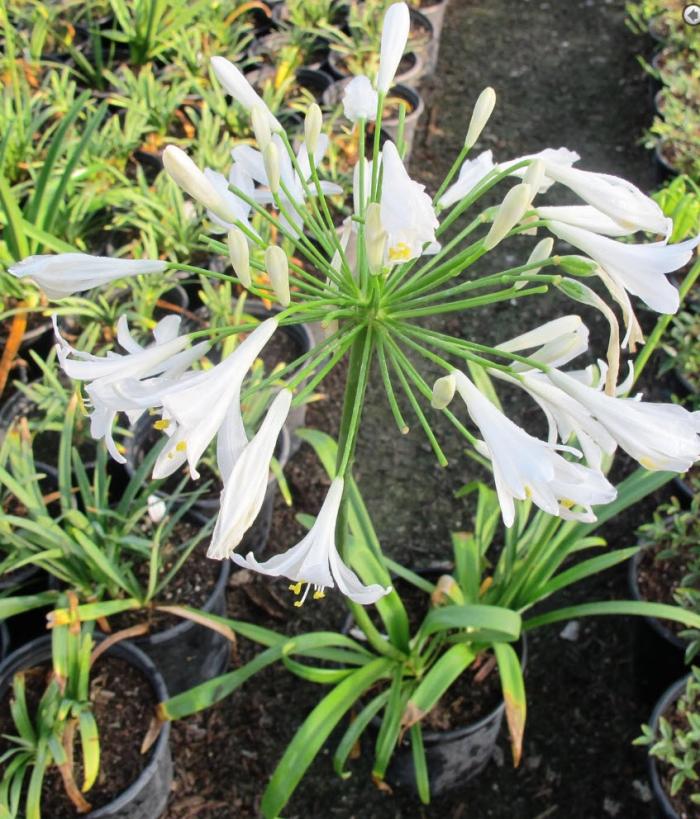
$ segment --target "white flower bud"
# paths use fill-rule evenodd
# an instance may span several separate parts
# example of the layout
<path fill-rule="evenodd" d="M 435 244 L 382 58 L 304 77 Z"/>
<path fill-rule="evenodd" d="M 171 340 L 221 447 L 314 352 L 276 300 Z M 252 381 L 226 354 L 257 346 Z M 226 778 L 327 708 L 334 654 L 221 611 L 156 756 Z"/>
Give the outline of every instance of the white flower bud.
<path fill-rule="evenodd" d="M 153 494 L 148 496 L 147 513 L 151 521 L 155 524 L 157 524 L 161 522 L 165 516 L 167 509 L 165 501 L 158 496 Z"/>
<path fill-rule="evenodd" d="M 234 227 L 227 233 L 227 242 L 229 253 L 229 257 L 234 270 L 241 283 L 246 288 L 250 287 L 252 282 L 251 277 L 249 259 L 249 248 L 247 239 L 241 230 Z"/>
<path fill-rule="evenodd" d="M 166 171 L 176 184 L 196 200 L 223 220 L 229 222 L 235 221 L 237 217 L 228 207 L 211 182 L 186 153 L 176 146 L 168 145 L 163 152 L 163 163 Z"/>
<path fill-rule="evenodd" d="M 550 237 L 543 239 L 536 245 L 526 263 L 528 265 L 538 262 L 542 262 L 549 258 L 555 241 Z M 514 285 L 514 289 L 520 289 L 528 284 L 528 280 L 519 280 Z M 539 266 L 527 271 L 528 275 L 538 274 L 541 269 Z"/>
<path fill-rule="evenodd" d="M 387 234 L 383 227 L 381 219 L 381 207 L 379 203 L 371 203 L 366 207 L 365 220 L 365 239 L 368 263 L 371 273 L 376 275 L 380 273 L 384 265 L 384 259 L 387 241 Z"/>
<path fill-rule="evenodd" d="M 256 105 L 251 110 L 251 121 L 256 141 L 260 150 L 264 151 L 271 139 L 271 131 L 269 118 L 265 109 L 260 105 Z"/>
<path fill-rule="evenodd" d="M 287 256 L 281 248 L 275 245 L 270 245 L 265 252 L 265 264 L 272 288 L 280 304 L 284 307 L 288 307 L 291 301 L 289 283 L 289 272 Z"/>
<path fill-rule="evenodd" d="M 280 170 L 279 153 L 275 142 L 269 142 L 263 150 L 263 158 L 264 166 L 270 190 L 273 194 L 277 194 L 280 186 Z"/>
<path fill-rule="evenodd" d="M 512 188 L 506 195 L 495 217 L 490 230 L 485 239 L 485 246 L 488 251 L 496 246 L 522 218 L 530 205 L 531 195 L 531 187 L 525 183 L 520 183 Z"/>
<path fill-rule="evenodd" d="M 306 115 L 304 124 L 305 144 L 309 155 L 315 155 L 323 123 L 322 113 L 320 108 L 316 103 L 312 103 L 309 108 Z"/>
<path fill-rule="evenodd" d="M 469 125 L 465 141 L 465 147 L 470 149 L 477 141 L 488 121 L 493 111 L 496 101 L 496 94 L 493 88 L 487 87 L 480 94 L 475 105 Z"/>
<path fill-rule="evenodd" d="M 433 391 L 431 401 L 431 406 L 436 409 L 442 410 L 448 406 L 454 396 L 456 388 L 456 380 L 454 374 L 451 373 L 436 380 L 433 387 Z"/>

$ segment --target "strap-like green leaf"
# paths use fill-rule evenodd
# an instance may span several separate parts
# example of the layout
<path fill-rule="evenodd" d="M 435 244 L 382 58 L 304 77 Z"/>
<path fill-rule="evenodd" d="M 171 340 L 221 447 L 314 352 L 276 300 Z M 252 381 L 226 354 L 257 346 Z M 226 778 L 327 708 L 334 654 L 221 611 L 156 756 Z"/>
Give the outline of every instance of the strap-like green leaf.
<path fill-rule="evenodd" d="M 505 703 L 506 716 L 510 734 L 513 759 L 515 767 L 519 765 L 522 753 L 522 745 L 527 709 L 525 690 L 520 660 L 513 646 L 507 643 L 495 643 L 493 647 L 498 665 L 503 695 Z"/>
<path fill-rule="evenodd" d="M 521 618 L 518 612 L 496 606 L 476 605 L 451 605 L 431 610 L 426 616 L 419 632 L 421 636 L 428 636 L 436 632 L 454 629 L 466 630 L 467 637 L 472 636 L 474 642 L 506 641 L 511 642 L 519 638 L 521 630 Z"/>
<path fill-rule="evenodd" d="M 334 771 L 342 778 L 347 780 L 352 774 L 344 769 L 347 760 L 360 737 L 371 721 L 379 712 L 389 699 L 390 691 L 386 690 L 371 700 L 350 723 L 348 728 L 339 743 L 333 758 Z"/>
<path fill-rule="evenodd" d="M 700 615 L 677 606 L 641 601 L 600 601 L 572 606 L 541 614 L 525 620 L 523 624 L 524 630 L 531 630 L 540 626 L 586 616 L 611 615 L 627 615 L 644 616 L 678 622 L 690 628 L 700 629 Z"/>

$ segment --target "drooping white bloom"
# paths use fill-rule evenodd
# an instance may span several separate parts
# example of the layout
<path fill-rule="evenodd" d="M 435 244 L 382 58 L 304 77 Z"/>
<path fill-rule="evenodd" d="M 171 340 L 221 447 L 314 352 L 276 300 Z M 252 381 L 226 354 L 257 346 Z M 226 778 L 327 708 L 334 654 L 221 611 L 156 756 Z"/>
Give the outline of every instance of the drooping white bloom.
<path fill-rule="evenodd" d="M 496 348 L 505 352 L 518 353 L 527 350 L 534 350 L 530 357 L 539 363 L 557 367 L 567 363 L 588 349 L 589 330 L 579 315 L 567 315 L 548 322 L 532 330 L 511 339 L 496 346 Z M 529 369 L 527 364 L 515 361 L 510 365 L 514 371 L 523 371 Z"/>
<path fill-rule="evenodd" d="M 592 206 L 632 232 L 641 230 L 668 236 L 672 228 L 672 220 L 666 217 L 658 204 L 628 181 L 615 176 L 587 171 L 549 161 L 545 157 L 546 173 L 549 178 L 566 186 Z"/>
<path fill-rule="evenodd" d="M 561 239 L 580 249 L 598 263 L 619 286 L 639 297 L 652 309 L 661 313 L 676 313 L 679 306 L 679 295 L 675 287 L 666 279 L 666 275 L 684 266 L 690 259 L 694 249 L 700 242 L 700 236 L 677 244 L 669 245 L 663 242 L 643 244 L 622 243 L 577 227 L 559 222 L 549 222 L 549 229 Z"/>
<path fill-rule="evenodd" d="M 635 232 L 634 228 L 626 227 L 590 205 L 576 205 L 572 206 L 546 206 L 537 208 L 538 216 L 542 219 L 553 220 L 587 230 L 597 234 L 613 237 L 625 236 Z"/>
<path fill-rule="evenodd" d="M 495 167 L 491 150 L 486 150 L 472 160 L 467 159 L 461 166 L 457 181 L 449 186 L 439 201 L 439 207 L 445 208 L 463 199 L 471 193 L 476 187 Z"/>
<path fill-rule="evenodd" d="M 391 87 L 407 43 L 410 29 L 410 17 L 408 6 L 403 1 L 391 5 L 384 16 L 381 41 L 380 58 L 376 87 L 379 92 L 386 93 Z"/>
<path fill-rule="evenodd" d="M 504 162 L 499 165 L 499 170 L 503 171 L 513 167 L 521 162 L 525 160 L 542 160 L 545 164 L 545 170 L 553 164 L 555 164 L 559 167 L 569 167 L 580 159 L 580 154 L 563 147 L 557 149 L 551 148 L 547 148 L 535 153 L 522 156 L 515 159 Z M 536 193 L 544 193 L 556 182 L 546 172 L 539 189 Z M 527 167 L 514 170 L 512 174 L 521 178 L 527 173 Z"/>
<path fill-rule="evenodd" d="M 153 332 L 155 343 L 143 348 L 130 334 L 125 316 L 121 316 L 117 326 L 117 341 L 128 353 L 108 352 L 106 356 L 97 356 L 73 349 L 61 336 L 54 316 L 54 329 L 58 343 L 58 359 L 62 368 L 70 378 L 87 382 L 86 391 L 91 407 L 91 435 L 98 440 L 104 438 L 109 452 L 120 463 L 125 462 L 112 437 L 112 428 L 118 412 L 126 412 L 133 423 L 147 407 L 157 405 L 158 401 L 135 401 L 122 395 L 122 387 L 131 384 L 145 384 L 148 395 L 157 387 L 171 384 L 182 375 L 191 364 L 207 352 L 210 346 L 206 341 L 188 348 L 188 336 L 178 336 L 180 316 L 169 316 L 158 322 Z"/>
<path fill-rule="evenodd" d="M 579 380 L 555 369 L 547 373 L 550 381 L 586 408 L 628 454 L 648 470 L 665 470 L 683 472 L 690 468 L 700 457 L 700 412 L 691 413 L 679 405 L 643 402 L 628 398 L 613 397 L 586 385 Z"/>
<path fill-rule="evenodd" d="M 274 454 L 276 443 L 289 411 L 293 394 L 284 388 L 275 397 L 258 431 L 252 439 L 240 448 L 240 441 L 234 442 L 234 451 L 227 461 L 227 470 L 223 473 L 224 487 L 221 496 L 220 508 L 209 548 L 207 554 L 209 558 L 220 559 L 229 558 L 257 517 L 264 501 L 269 478 L 270 463 Z"/>
<path fill-rule="evenodd" d="M 169 436 L 169 441 L 159 455 L 154 466 L 153 478 L 168 477 L 187 461 L 192 479 L 199 478 L 196 466 L 203 453 L 222 427 L 227 418 L 236 430 L 243 430 L 243 423 L 240 407 L 240 390 L 246 374 L 277 327 L 277 319 L 272 317 L 262 322 L 227 358 L 211 369 L 192 374 L 178 384 L 162 389 L 159 394 L 153 396 L 154 405 L 163 405 L 162 427 Z"/>
<path fill-rule="evenodd" d="M 479 96 L 473 110 L 464 144 L 465 148 L 470 148 L 475 144 L 487 123 L 494 109 L 496 102 L 496 94 L 493 88 L 487 86 Z"/>
<path fill-rule="evenodd" d="M 343 492 L 344 479 L 335 477 L 313 526 L 302 540 L 286 552 L 275 556 L 262 563 L 258 562 L 252 552 L 244 558 L 234 553 L 233 559 L 239 565 L 254 571 L 273 576 L 284 576 L 294 582 L 293 590 L 299 594 L 303 585 L 307 585 L 304 594 L 294 605 L 302 605 L 310 588 L 314 586 L 314 598 L 324 597 L 324 589 L 337 586 L 340 592 L 355 602 L 364 605 L 372 604 L 391 591 L 391 587 L 385 588 L 377 584 L 365 586 L 353 571 L 343 563 L 335 544 L 335 530 Z"/>
<path fill-rule="evenodd" d="M 95 256 L 77 253 L 51 254 L 30 256 L 11 266 L 8 271 L 18 278 L 29 278 L 42 289 L 49 298 L 60 299 L 124 277 L 144 274 L 161 273 L 166 269 L 166 262 L 158 260 L 132 260 Z"/>
<path fill-rule="evenodd" d="M 345 86 L 343 97 L 343 109 L 345 117 L 354 123 L 362 119 L 368 121 L 375 121 L 378 103 L 378 92 L 373 88 L 369 78 L 363 75 L 357 75 Z"/>
<path fill-rule="evenodd" d="M 210 59 L 212 67 L 217 78 L 226 91 L 238 101 L 244 108 L 250 112 L 254 109 L 264 111 L 268 119 L 270 127 L 273 132 L 279 132 L 283 129 L 278 121 L 239 69 L 224 57 L 215 56 Z"/>
<path fill-rule="evenodd" d="M 382 164 L 383 172 L 381 198 L 381 222 L 387 234 L 387 263 L 391 265 L 409 260 L 422 255 L 424 246 L 434 244 L 436 239 L 435 231 L 439 225 L 430 197 L 425 191 L 425 187 L 411 179 L 406 170 L 395 145 L 388 140 L 382 148 Z"/>
<path fill-rule="evenodd" d="M 281 139 L 277 134 L 273 134 L 270 144 L 276 147 L 279 166 L 280 189 L 279 196 L 283 204 L 287 205 L 295 227 L 300 228 L 303 219 L 294 208 L 293 201 L 298 206 L 303 206 L 306 195 L 305 185 L 312 197 L 316 195 L 315 185 L 308 183 L 311 176 L 311 167 L 306 144 L 302 143 L 297 153 L 297 162 L 302 174 L 301 178 L 296 171 Z M 232 149 L 233 165 L 244 175 L 264 187 L 256 188 L 251 193 L 253 199 L 262 204 L 273 203 L 273 196 L 270 187 L 270 181 L 262 154 L 248 145 L 239 145 Z M 328 148 L 329 140 L 327 134 L 319 134 L 314 156 L 314 164 L 317 168 Z M 324 195 L 334 195 L 342 193 L 342 188 L 336 184 L 322 180 L 320 186 Z M 290 228 L 286 219 L 282 218 L 282 223 Z"/>
<path fill-rule="evenodd" d="M 591 506 L 612 501 L 617 492 L 601 473 L 583 465 L 565 460 L 552 446 L 530 435 L 511 421 L 486 398 L 462 372 L 454 371 L 458 391 L 466 404 L 470 415 L 484 438 L 477 449 L 491 460 L 496 488 L 504 522 L 509 528 L 515 520 L 514 500 L 532 499 L 534 503 L 549 514 L 584 521 L 595 520 Z M 576 506 L 583 508 L 577 511 Z"/>
<path fill-rule="evenodd" d="M 232 207 L 232 203 L 229 197 L 225 196 L 221 186 L 213 183 L 212 178 L 213 172 L 207 174 L 200 170 L 196 164 L 183 150 L 173 145 L 168 145 L 163 152 L 162 158 L 164 167 L 169 176 L 185 191 L 208 210 L 214 213 L 218 218 L 226 223 L 234 223 L 239 216 L 238 207 Z"/>

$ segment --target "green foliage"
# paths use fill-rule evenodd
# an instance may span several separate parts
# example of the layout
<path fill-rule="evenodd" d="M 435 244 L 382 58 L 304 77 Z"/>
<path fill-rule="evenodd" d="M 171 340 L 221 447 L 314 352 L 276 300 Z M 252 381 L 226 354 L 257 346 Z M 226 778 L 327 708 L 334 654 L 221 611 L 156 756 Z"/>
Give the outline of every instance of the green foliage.
<path fill-rule="evenodd" d="M 643 725 L 641 735 L 634 741 L 635 745 L 648 746 L 650 754 L 660 761 L 660 773 L 670 776 L 670 793 L 672 797 L 678 796 L 696 805 L 700 805 L 700 790 L 697 785 L 700 766 L 700 668 L 694 667 L 687 680 L 685 688 L 676 701 L 671 704 L 666 714 L 660 716 L 657 726 Z"/>
<path fill-rule="evenodd" d="M 80 629 L 64 626 L 55 628 L 52 634 L 52 670 L 38 703 L 28 696 L 28 671 L 20 671 L 14 674 L 10 709 L 16 733 L 7 737 L 9 748 L 0 758 L 2 777 L 0 781 L 0 818 L 5 819 L 41 819 L 42 784 L 47 773 L 54 766 L 59 767 L 66 793 L 80 813 L 91 809 L 82 794 L 90 791 L 97 779 L 100 768 L 100 748 L 97 724 L 93 713 L 89 686 L 93 640 L 90 628 Z M 77 743 L 81 751 L 83 780 L 79 788 L 75 780 L 74 747 Z M 61 596 L 60 604 L 69 605 L 68 596 Z"/>

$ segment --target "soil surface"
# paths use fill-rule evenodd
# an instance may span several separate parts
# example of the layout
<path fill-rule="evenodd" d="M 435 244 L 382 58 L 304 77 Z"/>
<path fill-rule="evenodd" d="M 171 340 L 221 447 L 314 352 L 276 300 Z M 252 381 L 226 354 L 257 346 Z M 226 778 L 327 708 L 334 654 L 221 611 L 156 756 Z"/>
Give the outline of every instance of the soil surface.
<path fill-rule="evenodd" d="M 140 748 L 153 716 L 156 702 L 149 682 L 139 671 L 121 659 L 108 657 L 98 661 L 92 676 L 90 694 L 100 739 L 100 771 L 96 783 L 86 796 L 93 808 L 102 807 L 113 800 L 136 780 L 149 760 L 149 754 L 141 755 Z M 44 780 L 41 803 L 42 815 L 51 819 L 74 819 L 78 814 L 65 793 L 62 779 L 56 767 L 48 770 Z M 27 671 L 27 700 L 30 710 L 36 707 L 43 693 L 50 666 L 41 666 Z M 0 704 L 0 756 L 10 747 L 2 735 L 16 733 L 9 711 L 9 697 Z M 75 752 L 75 779 L 79 786 L 82 781 L 82 767 L 79 743 L 76 739 Z"/>
<path fill-rule="evenodd" d="M 661 691 L 641 692 L 634 660 L 635 628 L 626 618 L 597 618 L 529 633 L 527 674 L 528 716 L 522 764 L 513 770 L 505 730 L 493 760 L 479 778 L 423 807 L 411 793 L 376 789 L 371 780 L 372 738 L 368 732 L 344 782 L 333 775 L 331 761 L 338 731 L 320 753 L 283 814 L 287 817 L 374 819 L 426 817 L 457 819 L 644 819 L 653 815 L 643 749 L 631 745 Z M 501 161 L 548 147 L 566 146 L 582 154 L 581 167 L 622 175 L 647 191 L 653 188 L 652 160 L 637 142 L 651 115 L 647 80 L 639 68 L 635 55 L 647 46 L 626 30 L 622 0 L 567 0 L 563 2 L 452 0 L 446 19 L 437 73 L 422 87 L 426 110 L 411 160 L 412 173 L 434 191 L 462 145 L 473 102 L 486 84 L 497 89 L 499 104 L 474 153 L 490 148 Z M 296 729 L 318 700 L 318 688 L 273 666 L 210 711 L 173 725 L 176 783 L 167 819 L 218 819 L 259 816 L 259 796 Z M 357 451 L 356 474 L 384 549 L 390 556 L 415 568 L 450 559 L 450 531 L 471 528 L 472 508 L 452 496 L 455 489 L 479 475 L 459 439 L 437 419 L 434 427 L 451 463 L 441 470 L 417 423 L 405 437 L 397 432 L 377 377 L 370 391 Z M 231 579 L 230 613 L 292 635 L 303 627 L 338 628 L 346 616 L 336 594 L 295 609 L 287 581 L 261 579 L 234 572 Z M 434 325 L 486 343 L 497 343 L 565 312 L 581 312 L 595 333 L 603 328 L 598 318 L 554 295 L 540 300 L 531 299 L 441 320 Z M 291 511 L 278 504 L 269 546 L 272 553 L 287 547 L 304 532 L 294 521 L 295 511 L 317 513 L 328 480 L 304 445 L 287 470 L 297 506 Z M 557 595 L 548 607 L 627 597 L 624 565 Z M 307 424 L 335 433 L 343 372 L 340 368 L 321 386 L 331 400 L 309 406 Z M 601 530 L 613 547 L 632 546 L 636 527 L 665 493 L 660 493 Z M 531 249 L 534 239 L 506 244 L 488 258 L 488 272 L 509 267 Z M 541 418 L 520 396 L 503 394 L 506 411 L 537 433 Z M 246 640 L 239 640 L 237 663 L 252 655 Z M 631 467 L 622 457 L 613 475 L 617 482 Z M 643 388 L 654 394 L 652 366 Z M 640 309 L 640 318 L 647 328 L 654 317 Z"/>

